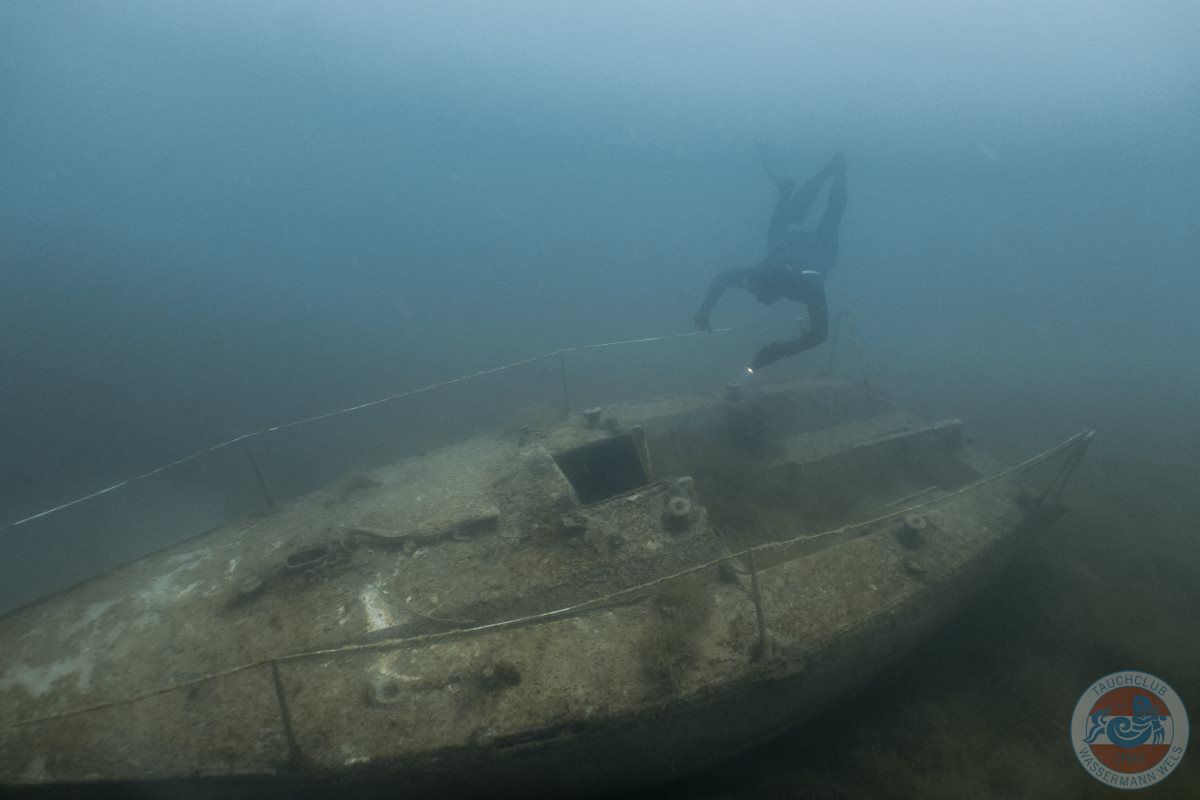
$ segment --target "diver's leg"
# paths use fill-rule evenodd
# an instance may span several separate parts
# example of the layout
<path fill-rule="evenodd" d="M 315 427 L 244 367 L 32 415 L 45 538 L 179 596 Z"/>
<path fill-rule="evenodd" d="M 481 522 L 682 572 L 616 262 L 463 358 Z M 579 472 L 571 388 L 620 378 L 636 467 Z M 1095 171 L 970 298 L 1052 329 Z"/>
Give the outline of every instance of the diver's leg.
<path fill-rule="evenodd" d="M 829 193 L 826 206 L 816 230 L 816 238 L 821 255 L 818 263 L 813 265 L 815 269 L 826 276 L 836 262 L 838 248 L 839 230 L 847 202 L 847 190 L 846 167 L 844 159 L 840 153 L 829 163 L 833 171 L 833 180 Z"/>
<path fill-rule="evenodd" d="M 767 234 L 767 252 L 774 252 L 783 241 L 782 237 L 790 221 L 789 215 L 790 201 L 795 185 L 795 180 L 782 174 L 773 167 L 773 159 L 766 146 L 762 141 L 755 139 L 754 141 L 762 167 L 778 190 L 778 197 L 769 222 Z"/>
<path fill-rule="evenodd" d="M 844 173 L 845 165 L 842 154 L 838 153 L 817 173 L 812 176 L 794 192 L 788 212 L 788 223 L 802 225 L 807 217 L 812 206 L 825 181 L 832 175 Z"/>

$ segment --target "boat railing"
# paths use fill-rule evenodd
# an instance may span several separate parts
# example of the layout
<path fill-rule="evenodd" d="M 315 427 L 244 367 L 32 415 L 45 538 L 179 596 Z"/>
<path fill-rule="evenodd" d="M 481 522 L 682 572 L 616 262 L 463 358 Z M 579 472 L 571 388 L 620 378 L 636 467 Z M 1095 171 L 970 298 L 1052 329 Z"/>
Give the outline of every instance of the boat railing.
<path fill-rule="evenodd" d="M 241 445 L 261 490 L 269 504 L 274 504 L 275 500 L 254 450 L 254 443 L 273 434 L 378 407 L 540 362 L 555 362 L 560 373 L 563 411 L 568 413 L 572 410 L 570 368 L 568 358 L 571 354 L 623 346 L 669 341 L 703 335 L 698 330 L 681 333 L 619 340 L 564 347 L 392 394 L 387 396 L 281 423 L 231 437 L 97 490 L 90 492 L 21 518 L 0 524 L 0 534 L 125 488 L 135 483 L 161 474 L 209 455 Z M 787 322 L 806 322 L 805 317 L 792 320 L 777 320 L 713 329 L 712 333 L 725 333 Z M 831 354 L 829 369 L 833 369 L 833 358 Z"/>
<path fill-rule="evenodd" d="M 697 330 L 681 333 L 608 341 L 560 348 L 375 399 L 311 415 L 233 436 L 99 489 L 0 525 L 1 534 L 122 489 L 223 450 L 241 448 L 255 477 L 258 488 L 269 506 L 277 502 L 254 448 L 254 444 L 273 434 L 378 407 L 540 362 L 556 363 L 560 379 L 562 410 L 569 414 L 572 410 L 570 355 L 603 349 L 676 340 L 705 335 Z M 839 339 L 844 329 L 850 337 L 858 369 L 864 383 L 870 386 L 872 381 L 866 363 L 859 326 L 849 309 L 836 312 L 830 339 L 829 355 L 824 374 L 834 373 L 839 352 Z M 790 318 L 713 329 L 712 333 L 727 333 L 786 323 L 806 323 L 806 317 Z"/>

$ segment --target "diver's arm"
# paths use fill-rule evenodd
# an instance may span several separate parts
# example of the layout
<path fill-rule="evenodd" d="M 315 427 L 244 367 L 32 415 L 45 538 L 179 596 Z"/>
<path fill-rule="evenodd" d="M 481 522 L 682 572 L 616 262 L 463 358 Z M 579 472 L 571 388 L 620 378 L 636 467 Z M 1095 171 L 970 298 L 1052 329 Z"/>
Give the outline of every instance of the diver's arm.
<path fill-rule="evenodd" d="M 724 271 L 715 276 L 708 289 L 700 309 L 694 318 L 697 328 L 704 331 L 711 331 L 709 320 L 710 313 L 727 288 L 746 288 L 748 275 L 751 270 L 744 268 Z"/>
<path fill-rule="evenodd" d="M 809 327 L 801 337 L 771 343 L 761 349 L 749 367 L 753 370 L 768 365 L 782 358 L 798 354 L 814 347 L 824 342 L 828 335 L 828 311 L 824 288 L 818 285 L 810 290 L 805 302 L 809 312 Z"/>

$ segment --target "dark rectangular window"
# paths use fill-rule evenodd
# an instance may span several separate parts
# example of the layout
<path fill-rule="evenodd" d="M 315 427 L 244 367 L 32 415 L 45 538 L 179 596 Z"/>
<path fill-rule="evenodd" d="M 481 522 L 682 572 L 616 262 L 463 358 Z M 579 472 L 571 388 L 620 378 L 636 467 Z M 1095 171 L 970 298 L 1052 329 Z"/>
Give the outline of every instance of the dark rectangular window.
<path fill-rule="evenodd" d="M 627 492 L 647 484 L 648 479 L 639 454 L 638 443 L 632 434 L 625 434 L 589 443 L 558 454 L 555 460 L 572 485 L 581 504 L 591 504 Z"/>

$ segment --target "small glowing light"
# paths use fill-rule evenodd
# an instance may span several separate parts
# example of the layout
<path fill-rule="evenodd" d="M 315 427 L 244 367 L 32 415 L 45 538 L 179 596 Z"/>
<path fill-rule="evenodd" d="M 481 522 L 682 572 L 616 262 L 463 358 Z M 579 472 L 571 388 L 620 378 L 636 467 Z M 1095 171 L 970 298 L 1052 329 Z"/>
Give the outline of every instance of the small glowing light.
<path fill-rule="evenodd" d="M 752 375 L 754 372 L 753 368 L 749 367 L 746 368 L 747 373 Z"/>

